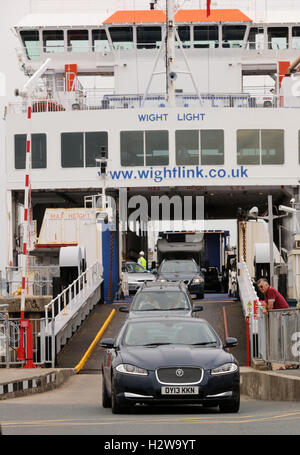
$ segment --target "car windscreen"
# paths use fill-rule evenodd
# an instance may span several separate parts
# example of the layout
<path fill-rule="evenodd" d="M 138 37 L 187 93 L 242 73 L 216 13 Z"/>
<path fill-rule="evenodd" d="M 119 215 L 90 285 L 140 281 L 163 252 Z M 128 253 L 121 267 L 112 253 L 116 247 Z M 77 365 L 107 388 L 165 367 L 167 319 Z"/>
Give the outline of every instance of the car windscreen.
<path fill-rule="evenodd" d="M 128 273 L 147 273 L 147 269 L 146 271 L 141 265 L 134 263 L 127 263 L 126 265 L 125 263 L 125 268 Z"/>
<path fill-rule="evenodd" d="M 188 297 L 184 292 L 180 291 L 143 291 L 136 295 L 132 305 L 131 310 L 134 311 L 175 310 L 187 310 L 191 308 L 191 305 L 189 301 Z"/>
<path fill-rule="evenodd" d="M 181 273 L 190 272 L 197 273 L 197 269 L 196 264 L 191 261 L 182 262 L 184 261 L 167 261 L 162 264 L 160 269 L 160 273 Z"/>
<path fill-rule="evenodd" d="M 219 339 L 208 324 L 204 322 L 193 322 L 188 320 L 182 321 L 181 320 L 170 320 L 158 321 L 136 321 L 128 324 L 123 337 L 122 343 L 127 346 L 154 346 L 166 344 L 172 344 L 192 345 L 201 347 L 211 347 L 220 346 L 220 341 Z"/>

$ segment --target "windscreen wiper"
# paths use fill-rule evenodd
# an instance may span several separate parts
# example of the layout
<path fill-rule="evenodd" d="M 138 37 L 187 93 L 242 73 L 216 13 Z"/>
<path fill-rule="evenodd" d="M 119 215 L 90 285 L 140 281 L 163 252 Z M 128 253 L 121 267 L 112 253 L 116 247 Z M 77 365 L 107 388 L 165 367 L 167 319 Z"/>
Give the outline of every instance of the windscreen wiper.
<path fill-rule="evenodd" d="M 212 342 L 204 342 L 194 343 L 191 345 L 195 346 L 200 345 L 217 344 L 217 341 L 212 341 L 214 342 L 210 341 Z"/>
<path fill-rule="evenodd" d="M 151 346 L 156 347 L 154 346 L 169 345 L 173 343 L 163 342 L 162 342 L 160 343 L 150 343 L 142 345 L 144 346 Z"/>

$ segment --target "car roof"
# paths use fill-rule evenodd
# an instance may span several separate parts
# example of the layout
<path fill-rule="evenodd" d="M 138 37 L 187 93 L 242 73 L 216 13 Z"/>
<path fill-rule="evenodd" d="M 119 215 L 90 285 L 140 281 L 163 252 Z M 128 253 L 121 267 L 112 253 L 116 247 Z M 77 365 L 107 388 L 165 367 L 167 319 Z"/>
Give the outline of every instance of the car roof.
<path fill-rule="evenodd" d="M 175 322 L 184 322 L 188 321 L 194 323 L 204 323 L 208 325 L 210 325 L 207 320 L 200 318 L 194 318 L 190 317 L 188 318 L 184 316 L 171 316 L 167 314 L 164 314 L 166 315 L 160 313 L 159 315 L 155 316 L 149 316 L 134 318 L 130 318 L 126 319 L 125 323 L 146 322 L 160 322 L 164 321 Z"/>
<path fill-rule="evenodd" d="M 177 291 L 181 291 L 186 292 L 186 290 L 183 285 L 183 284 L 185 284 L 180 281 L 170 282 L 165 281 L 167 282 L 153 281 L 155 282 L 148 282 L 146 283 L 140 288 L 139 293 L 145 291 L 172 291 L 170 292 Z"/>

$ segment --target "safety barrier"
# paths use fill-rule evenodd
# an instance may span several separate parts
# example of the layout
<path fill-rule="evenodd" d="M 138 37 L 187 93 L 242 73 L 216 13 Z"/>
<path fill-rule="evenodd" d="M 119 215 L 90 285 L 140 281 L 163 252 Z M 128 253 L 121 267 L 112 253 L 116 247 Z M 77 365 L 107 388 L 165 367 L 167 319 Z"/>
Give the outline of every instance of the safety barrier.
<path fill-rule="evenodd" d="M 258 312 L 260 305 L 258 296 L 254 287 L 246 264 L 243 259 L 238 265 L 238 278 L 237 276 L 239 291 L 239 295 L 247 325 L 247 330 L 249 338 L 247 341 L 249 342 L 250 354 L 249 352 L 250 359 L 250 363 L 252 358 L 258 357 Z"/>
<path fill-rule="evenodd" d="M 53 295 L 53 277 L 57 277 L 60 275 L 59 266 L 31 266 L 29 265 L 26 283 L 26 287 L 29 295 L 40 296 L 48 295 L 49 296 Z M 6 267 L 6 291 L 1 293 L 10 296 L 15 295 L 19 295 L 21 287 L 22 279 L 22 272 L 20 268 L 16 267 Z"/>
<path fill-rule="evenodd" d="M 23 367 L 29 359 L 28 358 L 29 347 L 28 342 L 30 342 L 30 347 L 32 354 L 32 359 L 31 359 L 35 366 L 43 365 L 55 366 L 55 337 L 51 334 L 46 336 L 46 325 L 52 324 L 52 329 L 54 329 L 54 321 L 46 321 L 45 318 L 33 319 L 28 320 L 32 328 L 32 336 L 30 340 L 26 335 L 25 330 L 23 337 L 23 344 L 26 355 L 25 356 L 25 360 L 18 360 L 18 350 L 20 342 L 20 319 L 13 318 L 9 318 L 7 313 L 0 312 L 0 367 L 4 367 L 8 368 L 15 367 Z"/>
<path fill-rule="evenodd" d="M 260 307 L 258 318 L 258 328 L 259 334 L 258 353 L 260 358 L 269 363 L 279 363 L 296 365 L 300 365 L 300 308 L 295 308 L 276 310 L 270 310 L 267 315 L 263 314 L 262 309 Z"/>
<path fill-rule="evenodd" d="M 46 331 L 46 336 L 49 336 L 53 331 L 56 341 L 56 354 L 58 354 L 67 341 L 76 331 L 91 310 L 101 299 L 102 268 L 99 262 L 95 262 L 72 283 L 47 305 L 45 307 Z M 55 321 L 53 329 L 53 320 Z M 52 319 L 49 318 L 50 313 Z"/>

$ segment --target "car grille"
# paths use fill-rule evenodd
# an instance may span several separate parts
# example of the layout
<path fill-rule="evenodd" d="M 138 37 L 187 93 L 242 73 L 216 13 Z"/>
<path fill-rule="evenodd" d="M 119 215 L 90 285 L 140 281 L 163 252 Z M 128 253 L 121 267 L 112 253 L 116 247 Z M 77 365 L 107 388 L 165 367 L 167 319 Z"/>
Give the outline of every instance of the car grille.
<path fill-rule="evenodd" d="M 156 370 L 156 375 L 159 382 L 163 384 L 193 384 L 201 382 L 203 375 L 203 371 L 201 368 L 193 367 L 163 367 Z"/>

